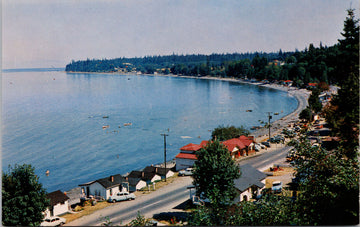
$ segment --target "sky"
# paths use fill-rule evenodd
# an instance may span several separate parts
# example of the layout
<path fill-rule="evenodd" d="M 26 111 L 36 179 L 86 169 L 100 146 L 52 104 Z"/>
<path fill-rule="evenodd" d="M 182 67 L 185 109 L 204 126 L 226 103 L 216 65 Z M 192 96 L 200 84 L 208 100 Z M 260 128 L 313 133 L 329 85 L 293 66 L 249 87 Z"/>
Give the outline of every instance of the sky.
<path fill-rule="evenodd" d="M 158 55 L 183 54 L 195 54 L 261 52 L 270 52 L 303 50 L 312 42 L 316 48 L 320 43 L 329 46 L 336 44 L 342 38 L 341 34 L 347 14 L 346 10 L 351 6 L 356 9 L 355 14 L 358 19 L 357 1 L 350 0 L 191 0 L 52 0 L 2 0 L 2 69 L 19 68 L 39 68 L 64 67 L 73 60 L 96 59 L 127 57 L 138 57 Z"/>

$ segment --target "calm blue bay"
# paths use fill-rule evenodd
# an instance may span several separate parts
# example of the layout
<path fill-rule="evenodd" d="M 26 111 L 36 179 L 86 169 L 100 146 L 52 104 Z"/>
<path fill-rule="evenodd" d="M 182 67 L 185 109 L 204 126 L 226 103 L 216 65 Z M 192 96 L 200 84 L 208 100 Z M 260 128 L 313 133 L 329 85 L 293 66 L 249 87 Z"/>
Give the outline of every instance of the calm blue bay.
<path fill-rule="evenodd" d="M 210 138 L 211 130 L 220 125 L 243 125 L 248 129 L 259 124 L 259 120 L 266 121 L 268 111 L 281 113 L 272 120 L 277 120 L 293 111 L 297 106 L 296 99 L 281 91 L 255 86 L 222 81 L 153 76 L 101 74 L 69 74 L 57 71 L 10 71 L 2 74 L 2 169 L 6 171 L 9 164 L 21 163 L 33 164 L 40 179 L 49 192 L 59 189 L 65 191 L 89 181 L 119 173 L 123 174 L 149 165 L 163 162 L 163 137 L 159 134 L 167 132 L 167 156 L 170 161 L 179 152 L 179 148 L 189 143 L 199 143 Z M 46 170 L 50 170 L 50 176 L 45 175 Z M 133 123 L 129 126 L 124 126 L 124 123 Z M 106 125 L 110 125 L 106 130 L 102 127 Z M 246 112 L 249 108 L 254 112 Z"/>

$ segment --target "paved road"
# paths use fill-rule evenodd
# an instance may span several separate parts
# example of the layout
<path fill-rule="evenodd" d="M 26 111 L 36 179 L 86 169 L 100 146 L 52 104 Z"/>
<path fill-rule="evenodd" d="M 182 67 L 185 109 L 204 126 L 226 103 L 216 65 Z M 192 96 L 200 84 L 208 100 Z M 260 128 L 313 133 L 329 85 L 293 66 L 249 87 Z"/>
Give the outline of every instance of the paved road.
<path fill-rule="evenodd" d="M 172 183 L 146 195 L 140 195 L 134 200 L 121 202 L 114 205 L 95 212 L 92 214 L 81 218 L 65 225 L 74 226 L 81 226 L 85 225 L 88 226 L 101 225 L 102 221 L 98 220 L 102 217 L 108 216 L 115 225 L 122 224 L 122 225 L 126 224 L 135 218 L 139 210 L 144 217 L 152 217 L 154 214 L 164 212 L 174 211 L 174 207 L 184 202 L 189 199 L 189 192 L 186 188 L 192 184 L 192 177 L 179 177 Z M 244 164 L 250 164 L 261 171 L 267 169 L 268 167 L 283 161 L 289 149 L 288 147 L 281 147 L 277 144 L 278 148 L 273 148 L 266 151 L 262 151 L 253 157 L 249 157 L 246 159 L 239 162 L 240 166 Z"/>

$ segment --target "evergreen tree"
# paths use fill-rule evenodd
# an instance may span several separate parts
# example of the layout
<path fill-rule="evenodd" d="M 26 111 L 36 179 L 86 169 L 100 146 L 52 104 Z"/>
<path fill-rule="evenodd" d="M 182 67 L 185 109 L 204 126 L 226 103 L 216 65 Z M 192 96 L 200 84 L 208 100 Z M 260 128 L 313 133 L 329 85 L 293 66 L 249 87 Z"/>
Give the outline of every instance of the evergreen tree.
<path fill-rule="evenodd" d="M 338 75 L 338 82 L 342 83 L 342 82 L 347 80 L 351 73 L 354 73 L 357 78 L 359 77 L 359 24 L 358 26 L 359 19 L 355 19 L 354 9 L 347 9 L 348 15 L 344 23 L 344 27 L 342 35 L 345 39 L 339 39 L 339 47 L 340 55 L 338 59 L 339 61 L 337 73 Z"/>
<path fill-rule="evenodd" d="M 38 182 L 39 178 L 35 174 L 35 169 L 30 165 L 25 164 L 21 165 L 15 165 L 15 169 L 10 167 L 8 173 L 2 173 L 2 223 L 6 226 L 38 226 L 42 221 L 44 217 L 43 213 L 49 205 L 49 201 L 46 198 L 46 192 L 41 183 Z"/>

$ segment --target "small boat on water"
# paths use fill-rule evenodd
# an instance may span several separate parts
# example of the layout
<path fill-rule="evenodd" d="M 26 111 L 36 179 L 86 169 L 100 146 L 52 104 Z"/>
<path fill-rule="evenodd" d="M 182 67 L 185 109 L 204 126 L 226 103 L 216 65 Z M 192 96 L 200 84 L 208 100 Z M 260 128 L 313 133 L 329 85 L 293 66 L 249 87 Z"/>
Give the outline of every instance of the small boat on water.
<path fill-rule="evenodd" d="M 102 126 L 103 129 L 109 128 L 109 125 L 104 125 L 106 126 Z"/>
<path fill-rule="evenodd" d="M 103 116 L 103 118 L 109 118 L 109 116 Z"/>
<path fill-rule="evenodd" d="M 275 112 L 274 115 L 279 115 L 279 113 L 277 112 Z"/>
<path fill-rule="evenodd" d="M 246 110 L 246 112 L 252 112 L 252 110 L 248 109 L 250 110 Z"/>
<path fill-rule="evenodd" d="M 131 123 L 124 123 L 124 126 L 131 126 L 133 124 Z"/>

